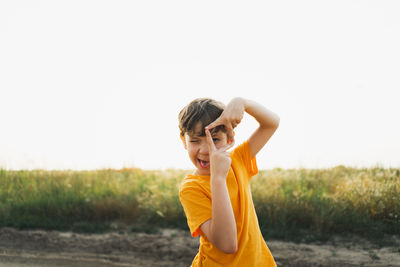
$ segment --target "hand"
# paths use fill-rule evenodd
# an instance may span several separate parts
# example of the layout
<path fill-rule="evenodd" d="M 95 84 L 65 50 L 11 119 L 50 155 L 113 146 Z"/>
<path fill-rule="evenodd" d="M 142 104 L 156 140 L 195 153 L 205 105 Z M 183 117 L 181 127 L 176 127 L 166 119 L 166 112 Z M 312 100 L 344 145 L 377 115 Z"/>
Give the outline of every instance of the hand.
<path fill-rule="evenodd" d="M 231 162 L 231 158 L 229 157 L 229 153 L 226 151 L 230 148 L 234 146 L 234 142 L 231 143 L 227 145 L 217 149 L 212 139 L 210 131 L 207 128 L 205 131 L 209 150 L 210 170 L 210 174 L 211 178 L 215 177 L 219 177 L 216 179 L 222 179 L 223 177 L 224 181 L 225 181 L 230 168 Z"/>
<path fill-rule="evenodd" d="M 234 134 L 233 129 L 240 123 L 243 118 L 245 109 L 244 100 L 241 98 L 233 98 L 229 103 L 220 116 L 213 122 L 205 127 L 205 128 L 209 130 L 216 127 L 220 125 L 224 125 L 224 126 L 227 131 L 228 143 L 233 142 L 234 140 Z"/>

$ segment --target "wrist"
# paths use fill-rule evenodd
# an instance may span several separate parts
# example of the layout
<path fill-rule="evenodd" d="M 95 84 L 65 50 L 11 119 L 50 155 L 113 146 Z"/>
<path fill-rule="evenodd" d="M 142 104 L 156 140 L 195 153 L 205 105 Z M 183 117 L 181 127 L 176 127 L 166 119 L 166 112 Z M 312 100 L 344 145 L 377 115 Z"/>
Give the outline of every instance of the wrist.
<path fill-rule="evenodd" d="M 213 175 L 211 173 L 210 177 L 212 178 L 210 178 L 212 183 L 225 183 L 226 185 L 226 177 L 228 176 L 220 175 L 221 174 Z"/>
<path fill-rule="evenodd" d="M 246 111 L 247 107 L 248 107 L 248 103 L 247 99 L 240 97 L 236 97 L 234 98 L 233 98 L 231 102 L 233 102 L 235 107 L 240 107 L 241 110 Z"/>
<path fill-rule="evenodd" d="M 245 106 L 246 102 L 246 99 L 245 99 L 241 97 L 234 97 L 231 101 L 242 105 Z"/>

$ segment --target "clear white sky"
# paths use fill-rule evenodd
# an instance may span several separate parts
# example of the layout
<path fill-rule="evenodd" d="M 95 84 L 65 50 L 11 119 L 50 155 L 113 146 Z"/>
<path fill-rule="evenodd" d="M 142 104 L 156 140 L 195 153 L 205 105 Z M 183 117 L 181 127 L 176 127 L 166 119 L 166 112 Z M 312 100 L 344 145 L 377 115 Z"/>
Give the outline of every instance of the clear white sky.
<path fill-rule="evenodd" d="M 400 167 L 400 1 L 163 1 L 4 1 L 0 1 L 0 167 L 10 169 L 82 169 L 136 167 L 148 169 L 165 168 L 193 168 L 179 139 L 177 115 L 181 108 L 196 97 L 211 97 L 226 103 L 236 95 L 257 101 L 278 114 L 281 119 L 280 128 L 257 157 L 259 169 L 304 167 L 311 168 L 329 167 L 341 164 L 358 167 L 371 166 Z M 258 125 L 247 115 L 236 131 L 237 143 L 245 140 Z"/>

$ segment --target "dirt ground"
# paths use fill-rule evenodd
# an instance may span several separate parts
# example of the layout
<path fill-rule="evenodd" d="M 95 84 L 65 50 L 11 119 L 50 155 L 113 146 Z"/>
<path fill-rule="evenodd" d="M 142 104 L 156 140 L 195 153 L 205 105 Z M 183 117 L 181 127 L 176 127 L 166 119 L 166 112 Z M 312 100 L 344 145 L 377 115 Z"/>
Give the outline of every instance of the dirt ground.
<path fill-rule="evenodd" d="M 189 232 L 173 229 L 163 229 L 159 234 L 116 232 L 104 234 L 79 234 L 70 232 L 44 231 L 39 230 L 21 231 L 10 228 L 0 228 L 0 267 L 32 267 L 65 266 L 83 267 L 128 266 L 134 267 L 143 266 L 165 267 L 170 266 L 177 267 L 190 266 L 193 258 L 197 252 L 200 239 L 191 237 Z M 266 240 L 278 266 L 360 266 L 400 266 L 400 247 L 387 247 L 379 248 L 367 241 L 359 238 L 342 238 L 336 237 L 324 244 L 301 244 L 272 240 Z"/>

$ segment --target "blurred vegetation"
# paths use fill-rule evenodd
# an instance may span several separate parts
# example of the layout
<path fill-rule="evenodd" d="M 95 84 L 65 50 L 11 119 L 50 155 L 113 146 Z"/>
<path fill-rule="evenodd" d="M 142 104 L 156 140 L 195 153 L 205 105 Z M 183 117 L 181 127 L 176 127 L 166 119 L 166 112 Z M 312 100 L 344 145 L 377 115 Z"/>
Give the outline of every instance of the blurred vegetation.
<path fill-rule="evenodd" d="M 303 240 L 326 239 L 333 233 L 343 234 L 354 233 L 369 238 L 376 239 L 383 238 L 385 234 L 400 235 L 400 170 L 379 168 L 359 169 L 338 166 L 330 169 L 299 169 L 285 170 L 279 169 L 260 171 L 257 177 L 253 177 L 251 186 L 254 203 L 263 234 L 278 238 L 288 239 L 299 238 Z"/>
<path fill-rule="evenodd" d="M 121 224 L 132 225 L 132 231 L 140 231 L 153 232 L 148 226 L 185 228 L 186 224 L 184 212 L 180 205 L 178 191 L 180 182 L 187 172 L 177 170 L 155 171 L 144 171 L 140 169 L 126 169 L 118 170 L 108 169 L 93 171 L 47 171 L 41 170 L 23 171 L 8 171 L 0 169 L 0 226 L 12 226 L 20 229 L 29 228 L 36 228 L 66 230 L 71 230 L 83 232 L 102 232 L 113 228 L 116 222 Z"/>
<path fill-rule="evenodd" d="M 119 170 L 109 169 L 90 171 L 63 171 L 25 170 L 15 171 L 0 169 L 0 226 L 9 226 L 21 229 L 32 228 L 67 230 L 82 232 L 102 232 L 118 228 L 118 225 L 127 225 L 133 231 L 155 232 L 158 227 L 170 227 L 187 229 L 186 218 L 179 200 L 179 184 L 190 171 L 172 169 L 160 170 L 123 169 Z M 386 234 L 393 235 L 400 235 L 400 170 L 380 168 L 358 169 L 340 166 L 329 169 L 278 169 L 260 171 L 251 181 L 252 194 L 261 230 L 266 239 L 276 238 L 303 241 L 322 240 L 335 233 L 353 233 L 370 238 L 380 238 Z"/>

